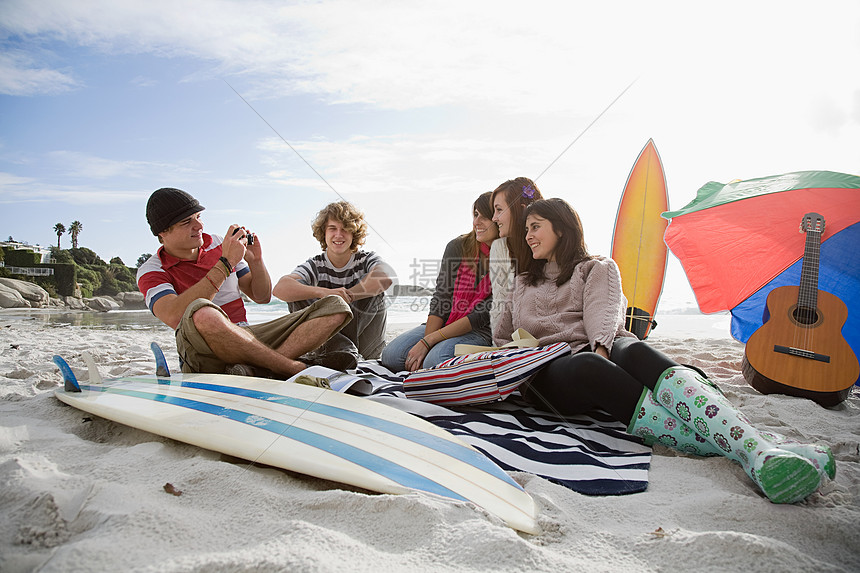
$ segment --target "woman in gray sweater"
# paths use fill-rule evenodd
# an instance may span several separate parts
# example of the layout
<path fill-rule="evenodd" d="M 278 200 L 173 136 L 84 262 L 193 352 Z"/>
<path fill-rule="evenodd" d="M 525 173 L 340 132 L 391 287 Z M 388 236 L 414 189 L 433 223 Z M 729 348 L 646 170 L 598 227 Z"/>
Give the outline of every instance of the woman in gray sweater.
<path fill-rule="evenodd" d="M 628 303 L 623 295 L 618 267 L 611 259 L 588 255 L 578 214 L 561 198 L 536 201 L 526 209 L 526 240 L 534 257 L 516 278 L 513 292 L 493 333 L 497 344 L 508 342 L 516 328 L 524 328 L 544 345 L 566 340 L 573 354 L 552 361 L 521 391 L 528 402 L 561 415 L 575 415 L 601 409 L 628 425 L 628 433 L 642 437 L 649 446 L 657 441 L 681 451 L 703 455 L 722 455 L 738 462 L 769 499 L 776 503 L 790 503 L 802 500 L 818 489 L 824 476 L 832 478 L 836 469 L 829 447 L 822 444 L 799 444 L 756 429 L 700 371 L 682 366 L 624 330 L 624 313 Z"/>

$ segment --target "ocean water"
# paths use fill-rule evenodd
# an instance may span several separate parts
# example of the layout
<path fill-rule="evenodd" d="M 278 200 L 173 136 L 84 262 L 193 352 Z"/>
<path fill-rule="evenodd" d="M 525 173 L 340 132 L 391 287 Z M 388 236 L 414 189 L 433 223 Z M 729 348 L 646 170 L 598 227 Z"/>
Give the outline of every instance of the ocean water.
<path fill-rule="evenodd" d="M 150 330 L 164 328 L 169 328 L 156 318 L 147 310 L 124 310 L 107 312 L 77 311 L 50 309 L 1 309 L 0 314 L 0 326 L 5 326 L 20 321 L 31 321 L 50 327 L 76 327 L 106 330 Z"/>
<path fill-rule="evenodd" d="M 53 327 L 76 327 L 109 330 L 144 330 L 168 328 L 147 310 L 123 310 L 104 313 L 87 311 L 74 311 L 50 309 L 2 309 L 0 313 L 0 326 L 23 320 L 33 321 Z M 662 310 L 659 306 L 656 319 L 658 324 L 649 337 L 654 340 L 671 338 L 720 339 L 731 339 L 730 332 L 731 315 L 727 313 L 703 315 L 693 307 L 685 306 Z M 426 320 L 429 308 L 429 297 L 401 297 L 387 297 L 389 326 L 401 330 L 421 324 Z M 253 324 L 269 321 L 289 312 L 287 304 L 281 301 L 274 301 L 265 305 L 246 303 L 248 321 Z"/>
<path fill-rule="evenodd" d="M 62 309 L 0 309 L 0 325 L 5 325 L 17 321 L 33 321 L 50 326 L 59 327 L 70 326 L 96 329 L 119 330 L 133 329 L 138 330 L 168 328 L 148 310 L 123 310 L 107 312 L 73 311 Z M 429 297 L 388 297 L 388 323 L 393 326 L 406 327 L 420 324 L 426 320 L 429 308 Z M 287 303 L 278 300 L 265 305 L 246 303 L 247 320 L 253 325 L 271 320 L 289 312 Z"/>
<path fill-rule="evenodd" d="M 415 326 L 425 321 L 429 311 L 429 297 L 397 296 L 399 297 L 386 297 L 386 301 L 388 314 L 387 321 L 390 325 L 405 326 Z M 274 301 L 264 305 L 259 305 L 252 303 L 246 303 L 246 309 L 248 320 L 251 324 L 261 323 L 278 317 L 289 312 L 287 303 L 280 301 Z"/>
<path fill-rule="evenodd" d="M 668 303 L 664 309 L 658 306 L 656 321 L 658 326 L 652 330 L 649 339 L 685 338 L 712 339 L 731 339 L 730 330 L 731 314 L 727 312 L 710 315 L 701 314 L 694 306 L 687 304 L 671 306 Z M 429 308 L 429 297 L 387 297 L 389 326 L 396 327 L 400 330 L 421 324 L 426 321 Z M 288 312 L 287 304 L 278 300 L 265 305 L 258 305 L 251 303 L 246 305 L 249 322 L 253 324 L 270 320 Z"/>

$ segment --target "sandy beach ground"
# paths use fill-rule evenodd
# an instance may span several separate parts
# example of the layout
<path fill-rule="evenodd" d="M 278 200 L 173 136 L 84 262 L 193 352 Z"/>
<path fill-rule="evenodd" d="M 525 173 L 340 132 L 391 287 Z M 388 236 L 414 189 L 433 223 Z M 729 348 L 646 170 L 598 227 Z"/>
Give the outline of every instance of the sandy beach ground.
<path fill-rule="evenodd" d="M 540 506 L 541 535 L 519 534 L 475 507 L 414 494 L 399 496 L 375 494 L 301 475 L 247 463 L 87 415 L 60 403 L 52 394 L 61 377 L 50 360 L 55 352 L 64 356 L 83 380 L 87 378 L 80 352 L 91 351 L 105 377 L 147 373 L 153 368 L 148 344 L 156 340 L 166 351 L 171 368 L 178 368 L 171 330 L 142 324 L 136 317 L 47 318 L 38 312 L 0 312 L 0 571 L 207 571 L 471 571 L 478 572 L 639 571 L 860 571 L 860 395 L 856 388 L 847 401 L 831 410 L 799 398 L 760 394 L 746 384 L 740 372 L 743 346 L 727 337 L 727 317 L 664 316 L 649 342 L 679 361 L 702 367 L 759 427 L 800 439 L 829 442 L 837 459 L 837 476 L 806 501 L 788 506 L 768 503 L 738 465 L 723 458 L 692 458 L 658 446 L 654 450 L 647 492 L 617 497 L 588 497 L 528 474 L 513 474 Z M 392 324 L 391 337 L 411 325 L 403 321 Z M 184 492 L 180 497 L 164 492 L 166 482 Z"/>

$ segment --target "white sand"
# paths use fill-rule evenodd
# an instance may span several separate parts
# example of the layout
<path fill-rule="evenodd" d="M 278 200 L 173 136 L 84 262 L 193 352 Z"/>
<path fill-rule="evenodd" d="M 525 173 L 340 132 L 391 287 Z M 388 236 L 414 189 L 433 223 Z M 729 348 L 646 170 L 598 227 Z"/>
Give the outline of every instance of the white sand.
<path fill-rule="evenodd" d="M 31 320 L 9 320 L 0 312 L 0 571 L 353 571 L 550 571 L 860 571 L 860 394 L 855 390 L 848 401 L 829 411 L 800 398 L 761 395 L 745 384 L 739 370 L 744 346 L 724 338 L 672 338 L 671 320 L 661 323 L 651 343 L 677 360 L 703 367 L 756 424 L 795 438 L 828 441 L 837 457 L 837 477 L 803 503 L 778 506 L 766 501 L 737 464 L 722 458 L 693 458 L 658 446 L 654 453 L 647 492 L 619 497 L 587 497 L 527 474 L 514 475 L 539 504 L 542 535 L 521 535 L 468 504 L 448 503 L 417 494 L 402 496 L 370 494 L 337 484 L 269 468 L 258 467 L 87 415 L 60 403 L 50 392 L 61 380 L 50 359 L 55 352 L 63 355 L 82 379 L 87 379 L 79 353 L 91 350 L 105 377 L 151 372 L 149 344 L 154 339 L 167 351 L 171 367 L 178 365 L 170 330 L 96 330 L 72 326 L 58 327 Z M 166 482 L 184 492 L 179 497 L 164 492 Z"/>

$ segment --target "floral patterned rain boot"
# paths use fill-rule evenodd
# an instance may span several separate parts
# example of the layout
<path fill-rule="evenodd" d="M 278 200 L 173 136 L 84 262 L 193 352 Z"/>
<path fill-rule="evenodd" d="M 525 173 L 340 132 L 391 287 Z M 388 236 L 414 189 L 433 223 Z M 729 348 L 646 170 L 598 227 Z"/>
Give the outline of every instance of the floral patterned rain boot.
<path fill-rule="evenodd" d="M 646 445 L 651 446 L 658 442 L 668 447 L 687 453 L 703 456 L 723 455 L 723 451 L 700 436 L 689 426 L 680 420 L 655 400 L 653 394 L 648 388 L 644 388 L 637 409 L 637 413 L 628 426 L 627 432 L 642 438 Z M 834 480 L 836 471 L 835 459 L 829 446 L 823 443 L 802 443 L 774 432 L 760 431 L 763 436 L 781 449 L 797 454 L 809 460 L 818 470 L 821 475 Z M 714 389 L 722 394 L 718 387 L 708 382 Z"/>
<path fill-rule="evenodd" d="M 836 471 L 836 464 L 830 447 L 826 444 L 820 442 L 811 444 L 796 441 L 775 432 L 765 431 L 759 431 L 760 434 L 773 443 L 780 449 L 794 453 L 806 458 L 817 468 L 822 475 L 826 475 L 831 480 L 835 479 Z"/>
<path fill-rule="evenodd" d="M 775 432 L 759 430 L 762 435 L 781 449 L 794 453 L 806 458 L 813 463 L 822 475 L 826 475 L 830 480 L 835 479 L 836 471 L 835 461 L 830 447 L 826 444 L 820 442 L 816 443 L 804 443 L 784 436 Z M 728 402 L 728 400 L 718 386 L 706 378 L 703 380 L 722 397 L 723 401 Z"/>
<path fill-rule="evenodd" d="M 818 489 L 822 479 L 816 466 L 806 458 L 781 448 L 752 426 L 749 420 L 722 395 L 708 380 L 692 369 L 679 366 L 669 368 L 662 374 L 655 387 L 654 393 L 662 407 L 677 415 L 682 422 L 690 424 L 695 434 L 708 441 L 722 455 L 740 463 L 746 472 L 773 503 L 791 503 L 802 500 Z"/>
<path fill-rule="evenodd" d="M 646 387 L 643 391 L 635 414 L 628 425 L 627 432 L 643 439 L 646 445 L 651 446 L 658 442 L 668 447 L 683 452 L 703 456 L 713 456 L 720 455 L 721 451 L 704 439 L 696 434 L 692 428 L 680 421 L 655 400 L 651 391 Z"/>

